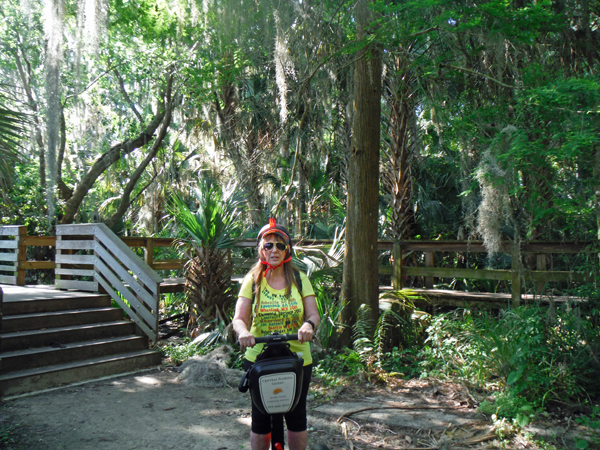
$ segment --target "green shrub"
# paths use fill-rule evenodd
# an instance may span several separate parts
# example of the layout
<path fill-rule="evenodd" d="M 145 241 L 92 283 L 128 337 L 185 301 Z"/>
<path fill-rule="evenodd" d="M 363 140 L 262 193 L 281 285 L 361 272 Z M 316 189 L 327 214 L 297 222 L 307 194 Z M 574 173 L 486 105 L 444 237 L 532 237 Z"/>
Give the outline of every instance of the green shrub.
<path fill-rule="evenodd" d="M 522 422 L 532 409 L 545 406 L 550 400 L 580 401 L 599 392 L 597 357 L 594 349 L 600 341 L 599 330 L 579 315 L 579 310 L 566 306 L 554 312 L 534 306 L 526 306 L 503 312 L 497 317 L 484 313 L 457 311 L 432 318 L 425 346 L 421 352 L 423 376 L 455 377 L 478 382 L 483 385 L 494 380 L 504 390 L 496 398 L 493 405 L 482 405 L 489 410 L 494 409 L 497 416 L 515 419 Z"/>
<path fill-rule="evenodd" d="M 600 446 L 600 406 L 594 406 L 592 412 L 589 416 L 583 416 L 579 418 L 575 419 L 576 422 L 586 427 L 590 428 L 592 432 L 592 436 L 588 439 L 576 439 L 576 449 L 599 448 Z"/>
<path fill-rule="evenodd" d="M 390 373 L 390 375 L 399 375 L 408 379 L 419 376 L 421 373 L 420 360 L 420 349 L 415 348 L 403 349 L 396 347 L 392 349 L 392 351 L 385 354 L 380 365 L 382 369 Z"/>
<path fill-rule="evenodd" d="M 329 354 L 316 363 L 314 370 L 314 375 L 331 384 L 338 384 L 348 377 L 353 377 L 366 373 L 366 368 L 362 361 L 361 356 L 357 351 L 345 348 L 341 351 Z"/>

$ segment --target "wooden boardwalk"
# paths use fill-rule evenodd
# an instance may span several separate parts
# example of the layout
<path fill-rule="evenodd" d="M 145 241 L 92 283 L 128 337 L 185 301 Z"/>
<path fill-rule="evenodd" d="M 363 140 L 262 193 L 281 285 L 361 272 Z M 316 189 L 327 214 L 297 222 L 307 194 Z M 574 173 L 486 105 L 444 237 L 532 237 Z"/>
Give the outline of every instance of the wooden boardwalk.
<path fill-rule="evenodd" d="M 71 290 L 57 290 L 54 285 L 33 285 L 19 286 L 0 284 L 0 288 L 3 292 L 3 303 L 40 300 L 45 299 L 79 298 L 84 297 L 93 297 L 99 295 L 96 293 L 86 292 Z"/>
<path fill-rule="evenodd" d="M 505 309 L 513 304 L 511 294 L 505 293 L 494 293 L 472 292 L 459 291 L 435 289 L 413 288 L 407 288 L 416 293 L 424 297 L 427 301 L 417 300 L 415 303 L 416 306 L 428 308 L 435 306 L 440 306 L 462 308 L 501 309 Z M 536 304 L 549 305 L 552 301 L 556 304 L 563 304 L 569 302 L 579 303 L 583 301 L 582 298 L 561 296 L 542 296 L 527 294 L 521 296 L 522 304 Z M 381 286 L 381 292 L 392 290 L 392 286 Z"/>
<path fill-rule="evenodd" d="M 414 305 L 424 308 L 430 308 L 434 306 L 440 306 L 460 308 L 505 309 L 511 305 L 512 297 L 510 293 L 498 293 L 470 292 L 436 289 L 414 288 L 407 288 L 426 299 L 427 300 L 417 300 Z M 561 296 L 542 296 L 527 294 L 521 296 L 522 304 L 541 304 L 548 305 L 551 301 L 557 304 L 563 304 L 569 302 L 573 302 L 578 303 L 584 301 L 580 298 Z M 171 278 L 164 280 L 161 284 L 161 293 L 168 293 L 183 292 L 185 282 L 185 278 Z M 231 279 L 235 282 L 241 283 L 243 275 L 234 275 Z M 380 286 L 380 292 L 392 291 L 393 286 Z"/>

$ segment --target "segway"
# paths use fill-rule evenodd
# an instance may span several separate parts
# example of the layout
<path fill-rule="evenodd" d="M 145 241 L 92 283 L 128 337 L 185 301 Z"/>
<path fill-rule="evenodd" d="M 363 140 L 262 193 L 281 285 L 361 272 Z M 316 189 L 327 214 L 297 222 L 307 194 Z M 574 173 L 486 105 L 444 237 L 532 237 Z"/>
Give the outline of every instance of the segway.
<path fill-rule="evenodd" d="M 303 382 L 303 355 L 292 352 L 287 341 L 298 340 L 298 334 L 283 335 L 276 333 L 267 336 L 255 338 L 256 343 L 265 343 L 263 349 L 252 366 L 244 373 L 238 388 L 240 392 L 250 391 L 253 404 L 264 414 L 272 416 L 271 444 L 273 450 L 284 450 L 283 415 L 296 407 L 299 401 Z"/>

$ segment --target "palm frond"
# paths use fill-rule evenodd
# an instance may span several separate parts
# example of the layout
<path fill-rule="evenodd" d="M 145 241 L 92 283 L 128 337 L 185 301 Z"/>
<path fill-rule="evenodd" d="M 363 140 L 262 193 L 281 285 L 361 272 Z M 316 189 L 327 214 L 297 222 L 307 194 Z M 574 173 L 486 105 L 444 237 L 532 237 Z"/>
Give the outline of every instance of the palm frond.
<path fill-rule="evenodd" d="M 379 297 L 380 301 L 386 301 L 390 303 L 396 303 L 407 307 L 411 309 L 415 309 L 415 301 L 429 301 L 423 294 L 411 289 L 401 289 L 397 290 L 388 291 L 381 293 Z"/>
<path fill-rule="evenodd" d="M 28 122 L 27 115 L 0 106 L 0 189 L 4 195 L 14 175 L 14 165 L 19 159 L 18 149 L 19 147 L 19 141 L 23 138 L 25 131 L 25 124 Z"/>
<path fill-rule="evenodd" d="M 175 217 L 177 223 L 187 232 L 190 239 L 203 248 L 218 249 L 228 249 L 234 246 L 242 234 L 243 228 L 240 217 L 245 201 L 245 195 L 243 191 L 239 190 L 235 184 L 227 186 L 223 192 L 217 185 L 204 181 L 200 183 L 200 188 L 193 190 L 194 200 L 198 208 L 193 212 L 189 205 L 177 194 L 173 197 L 168 211 Z"/>

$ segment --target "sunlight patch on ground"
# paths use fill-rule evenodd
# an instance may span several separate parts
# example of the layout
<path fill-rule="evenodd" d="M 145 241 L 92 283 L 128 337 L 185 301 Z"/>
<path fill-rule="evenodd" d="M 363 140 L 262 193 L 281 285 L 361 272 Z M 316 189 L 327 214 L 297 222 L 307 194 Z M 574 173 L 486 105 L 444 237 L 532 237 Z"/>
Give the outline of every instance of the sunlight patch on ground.
<path fill-rule="evenodd" d="M 154 386 L 158 387 L 162 386 L 162 382 L 156 378 L 155 377 L 147 376 L 142 376 L 138 377 L 134 377 L 137 383 L 149 386 Z"/>
<path fill-rule="evenodd" d="M 251 417 L 241 417 L 236 419 L 238 423 L 240 423 L 249 427 L 251 426 Z"/>

